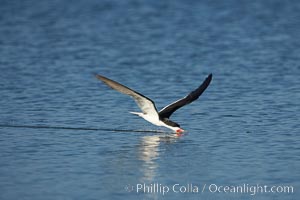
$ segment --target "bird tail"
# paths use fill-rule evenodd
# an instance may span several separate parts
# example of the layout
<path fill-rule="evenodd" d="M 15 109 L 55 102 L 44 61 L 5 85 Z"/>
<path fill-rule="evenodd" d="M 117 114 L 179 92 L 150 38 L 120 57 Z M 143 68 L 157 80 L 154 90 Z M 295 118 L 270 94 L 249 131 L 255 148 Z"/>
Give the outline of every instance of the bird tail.
<path fill-rule="evenodd" d="M 132 114 L 140 116 L 144 113 L 134 112 L 129 112 Z"/>

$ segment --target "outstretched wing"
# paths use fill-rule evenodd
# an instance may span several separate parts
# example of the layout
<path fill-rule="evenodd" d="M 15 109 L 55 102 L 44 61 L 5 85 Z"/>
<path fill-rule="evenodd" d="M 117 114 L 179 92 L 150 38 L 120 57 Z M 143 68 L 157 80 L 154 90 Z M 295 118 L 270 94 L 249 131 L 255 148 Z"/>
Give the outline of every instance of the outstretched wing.
<path fill-rule="evenodd" d="M 130 96 L 134 98 L 135 101 L 144 114 L 157 115 L 158 118 L 158 113 L 154 103 L 152 100 L 145 96 L 123 85 L 117 82 L 100 75 L 96 75 L 96 78 L 100 80 L 107 85 L 113 89 L 118 91 L 122 93 Z"/>
<path fill-rule="evenodd" d="M 210 83 L 212 79 L 212 74 L 209 74 L 209 75 L 199 87 L 183 98 L 178 100 L 177 101 L 172 103 L 169 105 L 168 105 L 161 110 L 160 109 L 159 114 L 160 118 L 169 118 L 172 114 L 174 112 L 178 109 L 194 101 L 199 98 L 199 96 L 203 93 Z"/>

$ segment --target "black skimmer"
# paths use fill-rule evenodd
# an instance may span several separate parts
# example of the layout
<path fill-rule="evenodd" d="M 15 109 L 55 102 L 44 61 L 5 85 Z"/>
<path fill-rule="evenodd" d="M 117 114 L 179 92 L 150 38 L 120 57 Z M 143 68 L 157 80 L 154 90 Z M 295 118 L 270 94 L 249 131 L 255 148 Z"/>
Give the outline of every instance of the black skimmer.
<path fill-rule="evenodd" d="M 100 80 L 107 85 L 113 89 L 119 91 L 119 92 L 130 96 L 134 99 L 138 106 L 142 111 L 142 113 L 138 112 L 129 112 L 139 116 L 143 118 L 147 121 L 155 125 L 159 126 L 163 126 L 172 130 L 177 133 L 181 133 L 185 131 L 179 127 L 181 126 L 174 122 L 169 119 L 172 114 L 178 109 L 194 101 L 199 98 L 199 96 L 203 93 L 210 83 L 212 79 L 212 74 L 209 74 L 202 84 L 196 89 L 183 98 L 176 101 L 166 106 L 159 111 L 158 112 L 154 102 L 149 98 L 121 84 L 117 82 L 105 77 L 101 75 L 96 75 L 96 78 Z"/>

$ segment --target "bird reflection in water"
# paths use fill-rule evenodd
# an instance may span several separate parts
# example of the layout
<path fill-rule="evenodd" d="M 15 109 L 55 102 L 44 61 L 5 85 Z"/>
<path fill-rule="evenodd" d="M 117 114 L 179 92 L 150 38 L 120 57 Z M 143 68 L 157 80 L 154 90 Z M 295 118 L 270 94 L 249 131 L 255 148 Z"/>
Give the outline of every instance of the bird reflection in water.
<path fill-rule="evenodd" d="M 162 149 L 159 147 L 162 145 L 175 143 L 182 135 L 178 135 L 174 134 L 175 135 L 158 135 L 146 136 L 142 137 L 141 142 L 138 153 L 139 153 L 139 159 L 144 162 L 143 163 L 141 168 L 143 175 L 141 178 L 141 182 L 150 182 L 154 181 L 154 180 L 158 166 L 157 162 L 156 162 L 158 157 L 159 158 L 161 153 L 163 153 Z"/>

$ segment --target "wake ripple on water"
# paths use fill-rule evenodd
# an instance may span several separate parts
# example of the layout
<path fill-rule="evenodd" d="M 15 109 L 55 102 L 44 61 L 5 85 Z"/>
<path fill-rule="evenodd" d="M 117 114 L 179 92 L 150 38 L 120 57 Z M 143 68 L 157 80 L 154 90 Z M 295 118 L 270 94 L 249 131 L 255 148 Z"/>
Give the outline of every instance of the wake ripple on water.
<path fill-rule="evenodd" d="M 79 130 L 96 131 L 100 131 L 119 132 L 125 132 L 144 133 L 164 133 L 166 134 L 171 132 L 162 131 L 158 130 L 138 130 L 120 129 L 101 128 L 79 127 L 74 127 L 56 126 L 52 126 L 34 125 L 14 125 L 4 124 L 0 124 L 0 127 L 9 128 L 21 128 L 40 129 L 57 129 L 64 130 L 62 129 L 71 130 Z"/>

